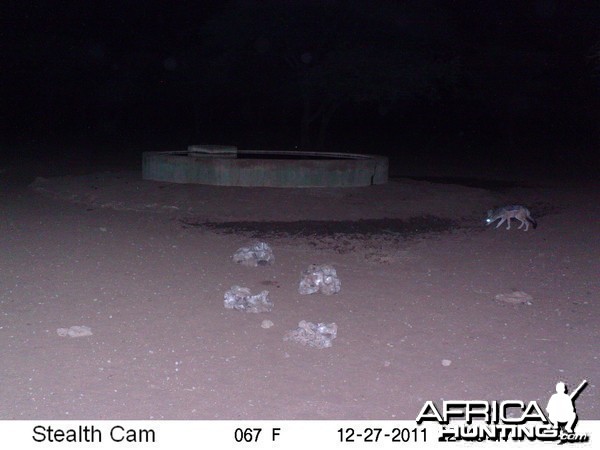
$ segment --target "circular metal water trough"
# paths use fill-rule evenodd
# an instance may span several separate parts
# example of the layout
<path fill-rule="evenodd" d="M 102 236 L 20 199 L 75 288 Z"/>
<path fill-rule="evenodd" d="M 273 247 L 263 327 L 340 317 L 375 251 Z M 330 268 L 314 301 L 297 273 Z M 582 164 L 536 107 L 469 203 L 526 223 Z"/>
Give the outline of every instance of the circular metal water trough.
<path fill-rule="evenodd" d="M 296 187 L 355 187 L 386 183 L 388 179 L 388 158 L 380 156 L 344 153 L 287 151 L 238 150 L 234 147 L 212 146 L 190 146 L 187 151 L 144 152 L 142 170 L 144 179 L 168 182 L 229 186 Z"/>

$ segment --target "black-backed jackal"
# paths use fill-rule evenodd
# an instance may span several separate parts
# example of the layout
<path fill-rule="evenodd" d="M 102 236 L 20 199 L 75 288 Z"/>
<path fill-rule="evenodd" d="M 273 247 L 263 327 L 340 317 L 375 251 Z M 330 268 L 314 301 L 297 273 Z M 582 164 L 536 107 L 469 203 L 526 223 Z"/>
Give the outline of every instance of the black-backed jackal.
<path fill-rule="evenodd" d="M 496 227 L 497 228 L 506 221 L 507 223 L 507 230 L 510 229 L 510 222 L 512 218 L 518 219 L 521 223 L 517 229 L 521 229 L 524 225 L 527 232 L 530 222 L 535 230 L 537 223 L 532 217 L 530 212 L 526 207 L 518 205 L 509 205 L 493 210 L 489 210 L 486 220 L 486 224 L 488 225 L 497 220 L 500 219 L 500 220 Z"/>

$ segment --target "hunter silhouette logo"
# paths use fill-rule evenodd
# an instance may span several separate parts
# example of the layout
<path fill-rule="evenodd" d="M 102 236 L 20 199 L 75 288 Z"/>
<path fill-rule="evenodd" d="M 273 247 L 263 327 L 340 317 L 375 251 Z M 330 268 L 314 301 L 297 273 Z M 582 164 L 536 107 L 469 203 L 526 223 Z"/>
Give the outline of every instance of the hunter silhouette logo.
<path fill-rule="evenodd" d="M 520 400 L 491 401 L 483 400 L 460 400 L 444 401 L 441 408 L 437 407 L 433 401 L 427 401 L 422 408 L 416 420 L 417 425 L 427 421 L 436 422 L 442 426 L 438 441 L 487 441 L 531 441 L 535 440 L 569 442 L 589 442 L 588 434 L 575 434 L 574 428 L 578 418 L 574 404 L 576 398 L 588 384 L 586 379 L 572 392 L 568 394 L 565 382 L 556 383 L 556 392 L 550 398 L 546 407 L 547 416 L 536 401 L 524 402 Z"/>
<path fill-rule="evenodd" d="M 548 413 L 548 417 L 555 428 L 559 429 L 561 423 L 566 424 L 564 428 L 565 432 L 572 435 L 574 433 L 573 429 L 577 420 L 577 416 L 574 404 L 575 399 L 587 384 L 587 380 L 584 380 L 570 395 L 566 393 L 567 389 L 565 383 L 559 381 L 556 385 L 556 393 L 552 395 L 546 408 Z"/>

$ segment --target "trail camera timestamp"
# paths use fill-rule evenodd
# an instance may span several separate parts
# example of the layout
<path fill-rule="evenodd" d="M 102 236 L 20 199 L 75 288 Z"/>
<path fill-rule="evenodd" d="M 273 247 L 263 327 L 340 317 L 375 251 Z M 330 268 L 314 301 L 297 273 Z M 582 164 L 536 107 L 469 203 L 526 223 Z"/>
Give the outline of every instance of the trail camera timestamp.
<path fill-rule="evenodd" d="M 337 430 L 340 442 L 379 442 L 383 441 L 405 443 L 423 443 L 427 441 L 427 430 L 424 428 L 392 428 L 390 431 L 382 428 L 371 428 L 357 429 L 350 427 L 346 428 L 340 428 Z"/>

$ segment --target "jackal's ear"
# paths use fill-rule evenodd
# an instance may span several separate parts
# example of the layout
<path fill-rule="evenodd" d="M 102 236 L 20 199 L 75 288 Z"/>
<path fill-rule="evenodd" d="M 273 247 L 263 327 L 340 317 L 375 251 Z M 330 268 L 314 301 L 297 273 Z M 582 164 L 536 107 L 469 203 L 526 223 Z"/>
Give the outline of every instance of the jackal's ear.
<path fill-rule="evenodd" d="M 493 210 L 488 210 L 487 215 L 490 216 L 493 214 Z"/>

